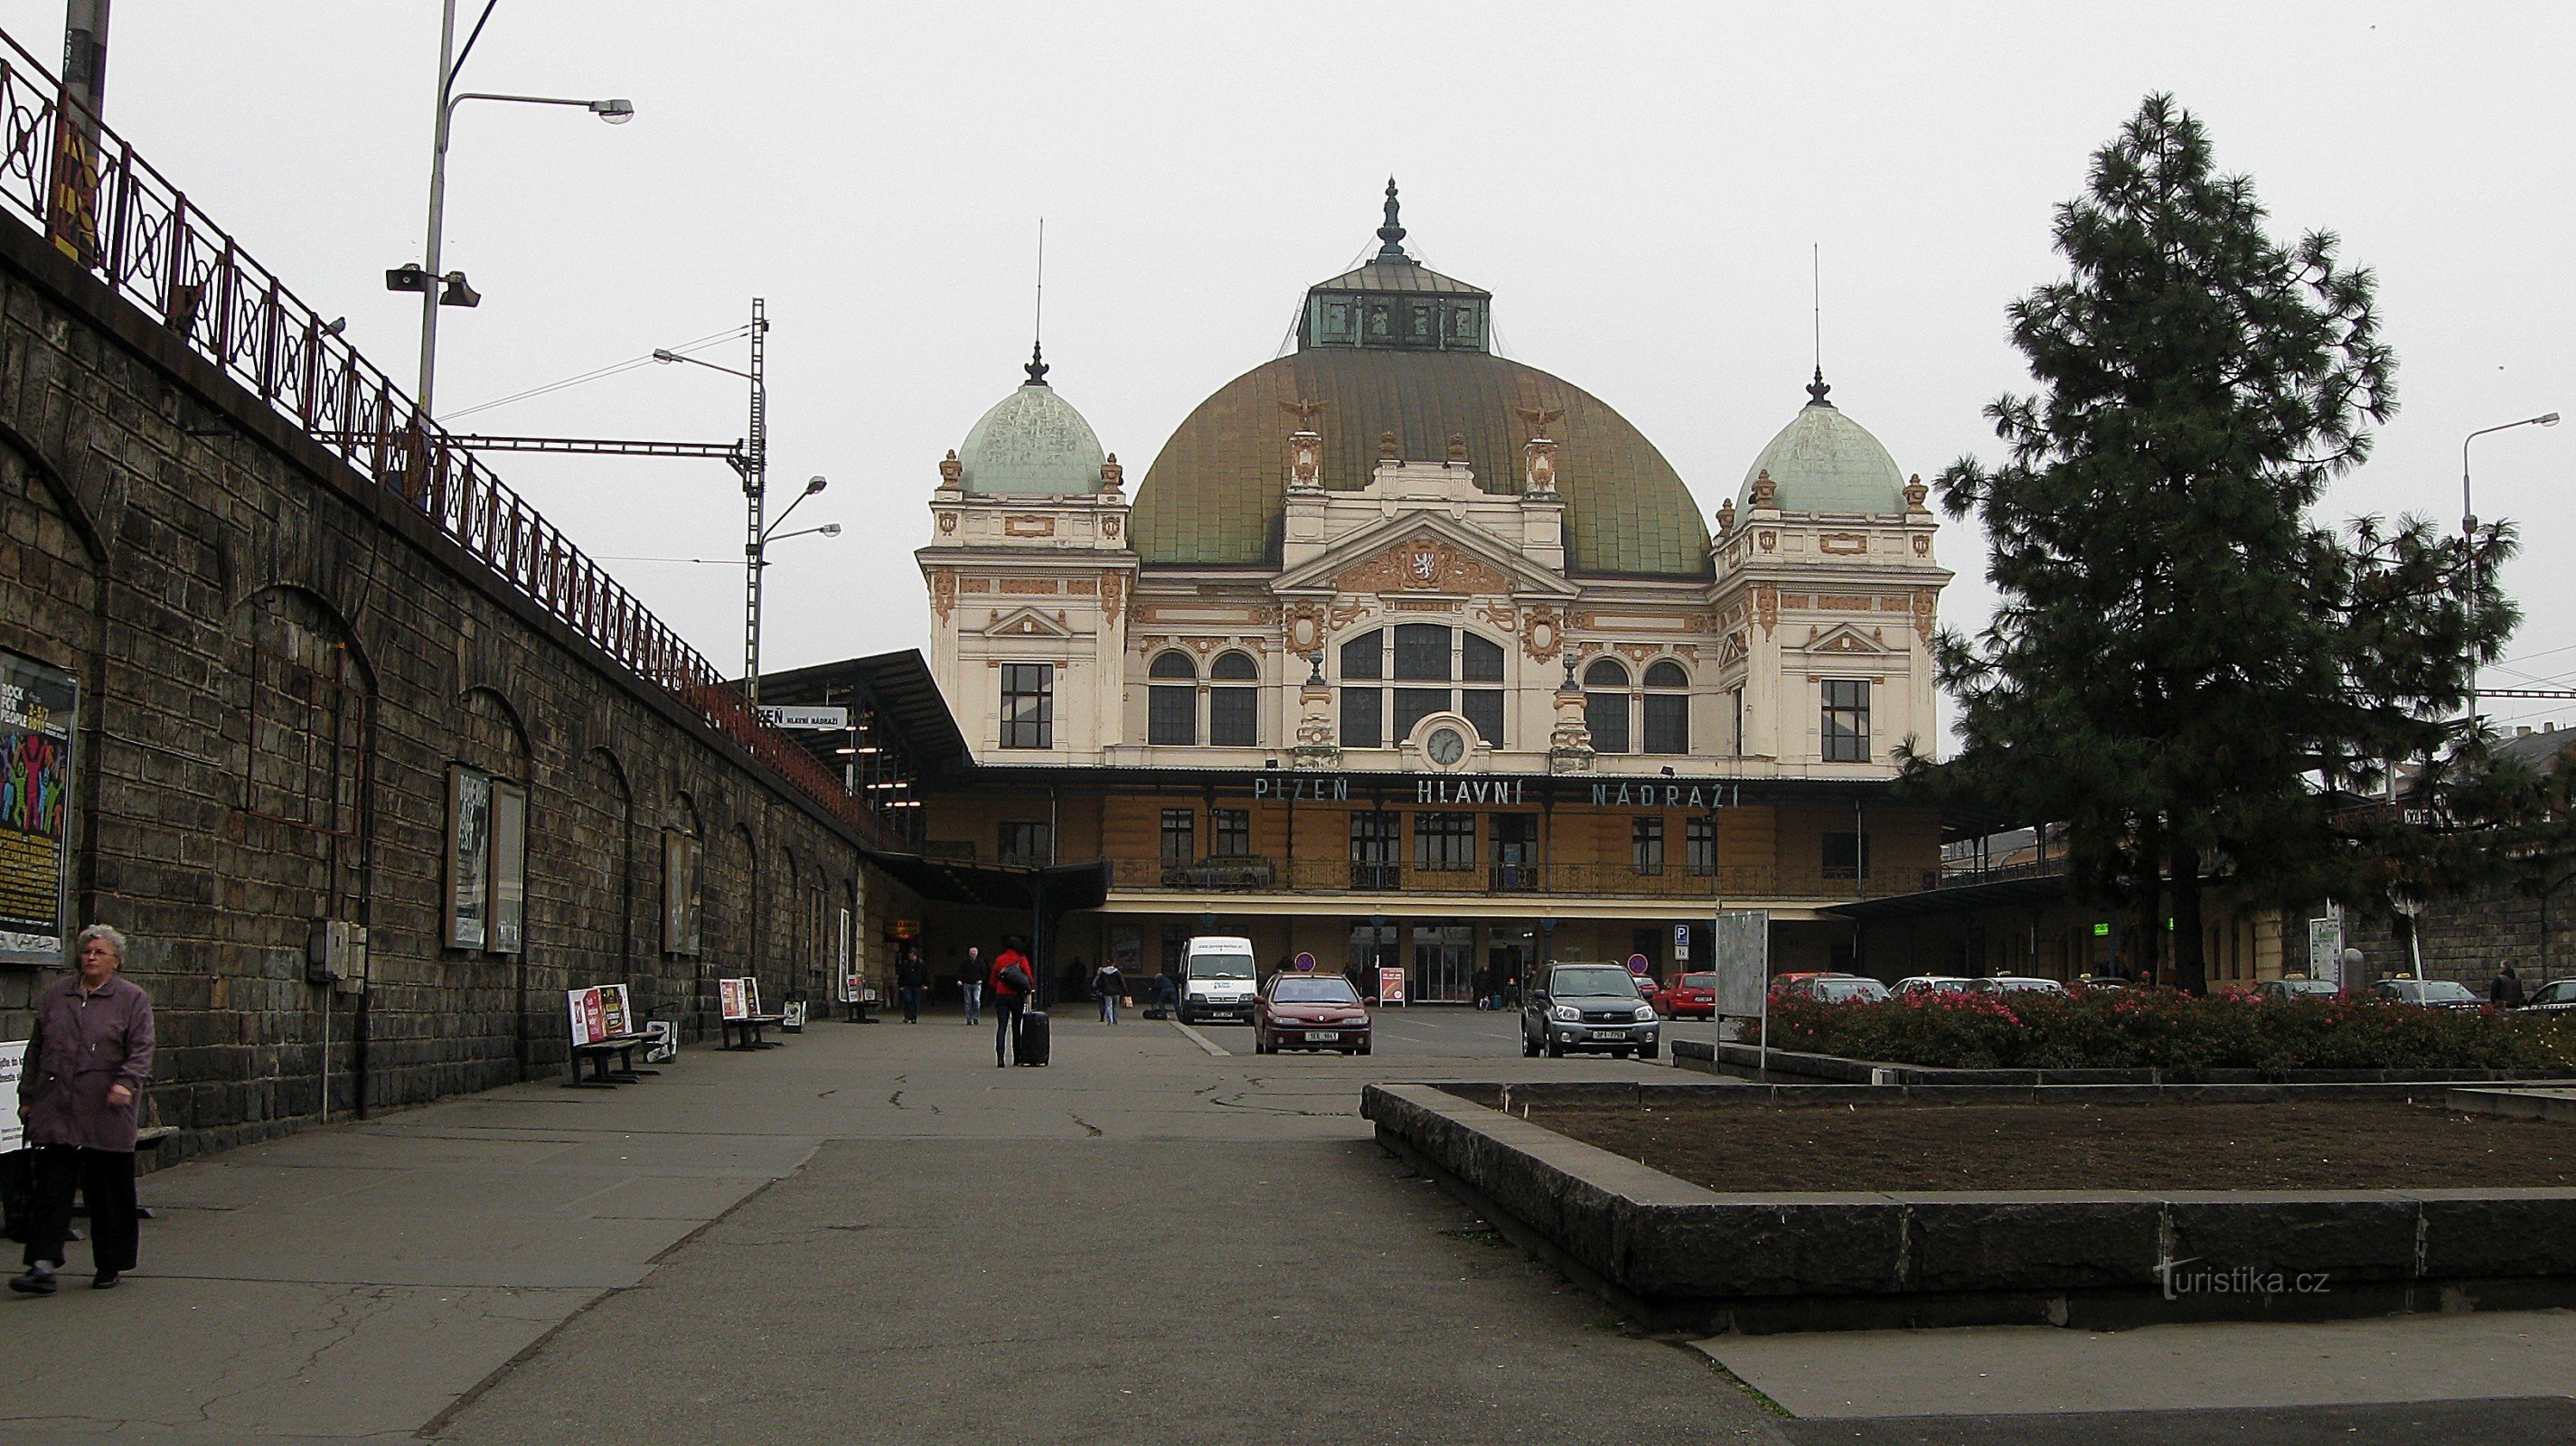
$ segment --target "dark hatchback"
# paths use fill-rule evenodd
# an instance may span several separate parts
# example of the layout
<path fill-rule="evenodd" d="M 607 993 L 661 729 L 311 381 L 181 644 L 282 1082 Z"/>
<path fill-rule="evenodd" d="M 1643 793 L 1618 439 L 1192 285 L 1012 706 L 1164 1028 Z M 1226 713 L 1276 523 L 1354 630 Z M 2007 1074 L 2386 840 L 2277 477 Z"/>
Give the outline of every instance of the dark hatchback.
<path fill-rule="evenodd" d="M 1660 1016 L 1639 992 L 1632 976 L 1619 964 L 1562 964 L 1549 967 L 1541 982 L 1542 987 L 1528 995 L 1522 1013 L 1524 1056 L 1561 1057 L 1569 1052 L 1588 1051 L 1653 1059 L 1659 1056 Z"/>

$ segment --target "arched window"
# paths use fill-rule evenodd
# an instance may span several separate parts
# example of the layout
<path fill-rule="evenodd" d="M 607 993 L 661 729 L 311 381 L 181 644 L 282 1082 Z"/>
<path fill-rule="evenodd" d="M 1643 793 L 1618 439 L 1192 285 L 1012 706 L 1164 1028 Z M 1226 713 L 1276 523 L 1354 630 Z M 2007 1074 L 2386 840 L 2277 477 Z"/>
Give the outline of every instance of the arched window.
<path fill-rule="evenodd" d="M 1504 647 L 1470 632 L 1437 624 L 1410 623 L 1372 630 L 1346 641 L 1340 649 L 1341 745 L 1347 748 L 1372 748 L 1396 745 L 1426 716 L 1450 710 L 1465 716 L 1488 746 L 1504 744 Z M 1454 683 L 1498 685 L 1456 687 Z"/>
<path fill-rule="evenodd" d="M 1259 744 L 1259 690 L 1257 686 L 1215 686 L 1210 691 L 1209 741 L 1213 746 L 1253 747 Z M 1209 676 L 1221 683 L 1257 683 L 1259 671 L 1251 656 L 1239 651 L 1230 651 L 1216 657 Z"/>
<path fill-rule="evenodd" d="M 1374 748 L 1384 746 L 1384 690 L 1375 684 L 1384 677 L 1385 631 L 1379 628 L 1345 641 L 1340 650 L 1340 745 L 1346 748 Z"/>
<path fill-rule="evenodd" d="M 1687 754 L 1689 750 L 1689 676 L 1679 663 L 1666 658 L 1649 665 L 1643 679 L 1647 692 L 1643 701 L 1643 752 L 1655 754 Z"/>
<path fill-rule="evenodd" d="M 1629 679 L 1627 669 L 1614 658 L 1604 657 L 1596 660 L 1585 669 L 1583 679 L 1586 695 L 1586 722 L 1594 749 L 1603 753 L 1624 753 L 1630 751 L 1630 710 L 1627 690 Z"/>
<path fill-rule="evenodd" d="M 1154 745 L 1187 746 L 1197 743 L 1197 694 L 1195 662 L 1185 653 L 1168 650 L 1153 659 L 1148 675 L 1156 681 L 1149 689 L 1148 743 Z"/>
<path fill-rule="evenodd" d="M 1503 746 L 1504 690 L 1499 686 L 1504 680 L 1505 653 L 1501 645 L 1472 633 L 1460 633 L 1459 676 L 1463 683 L 1491 683 L 1493 687 L 1462 687 L 1459 691 L 1459 710 L 1474 725 L 1484 742 L 1496 748 Z"/>

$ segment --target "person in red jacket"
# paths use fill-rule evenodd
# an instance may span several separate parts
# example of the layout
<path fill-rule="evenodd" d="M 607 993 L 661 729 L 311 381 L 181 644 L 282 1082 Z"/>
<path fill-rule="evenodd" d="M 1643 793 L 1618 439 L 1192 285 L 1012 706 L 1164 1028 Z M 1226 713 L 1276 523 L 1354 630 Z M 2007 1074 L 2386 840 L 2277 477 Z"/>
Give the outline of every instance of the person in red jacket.
<path fill-rule="evenodd" d="M 986 982 L 995 1005 L 996 1037 L 996 1066 L 1001 1067 L 1007 1063 L 1006 1053 L 1012 1048 L 1021 1015 L 1034 991 L 1035 967 L 1015 940 L 1009 940 L 994 959 Z"/>

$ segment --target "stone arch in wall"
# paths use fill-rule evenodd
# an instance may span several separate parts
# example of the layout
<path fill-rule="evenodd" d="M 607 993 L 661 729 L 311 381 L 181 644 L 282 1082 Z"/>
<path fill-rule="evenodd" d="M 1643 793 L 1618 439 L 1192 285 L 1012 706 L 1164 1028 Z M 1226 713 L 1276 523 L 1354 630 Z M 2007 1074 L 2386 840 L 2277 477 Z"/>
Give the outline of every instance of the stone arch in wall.
<path fill-rule="evenodd" d="M 614 749 L 599 744 L 583 753 L 565 803 L 570 919 L 575 924 L 589 978 L 577 983 L 626 983 L 631 1002 L 641 1017 L 650 1013 L 657 994 L 658 972 L 638 968 L 642 935 L 638 906 L 636 825 L 633 792 L 628 770 Z"/>
<path fill-rule="evenodd" d="M 562 851 L 550 838 L 562 819 L 538 792 L 531 736 L 523 710 L 509 694 L 489 683 L 476 683 L 460 692 L 451 711 L 449 763 L 479 771 L 493 780 L 496 795 L 504 786 L 524 791 L 524 809 L 519 868 L 523 892 L 514 905 L 496 895 L 486 902 L 491 917 L 484 948 L 448 950 L 448 963 L 461 969 L 476 993 L 505 992 L 509 1001 L 507 1027 L 518 1078 L 524 1081 L 565 1056 L 570 1042 L 544 1026 L 560 1012 L 540 1005 L 565 986 Z M 500 916 L 512 908 L 519 917 L 514 939 Z M 491 848 L 496 855 L 506 847 L 496 823 Z"/>

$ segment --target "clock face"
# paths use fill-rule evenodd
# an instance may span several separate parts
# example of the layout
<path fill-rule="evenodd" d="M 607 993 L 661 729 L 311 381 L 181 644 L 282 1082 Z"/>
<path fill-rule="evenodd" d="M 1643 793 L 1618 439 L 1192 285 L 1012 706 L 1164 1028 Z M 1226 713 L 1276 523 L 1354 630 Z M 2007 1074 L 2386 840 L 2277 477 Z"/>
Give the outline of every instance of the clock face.
<path fill-rule="evenodd" d="M 1461 735 L 1454 729 L 1444 727 L 1433 732 L 1427 740 L 1427 751 L 1432 761 L 1444 767 L 1455 765 L 1465 754 L 1465 742 Z"/>

